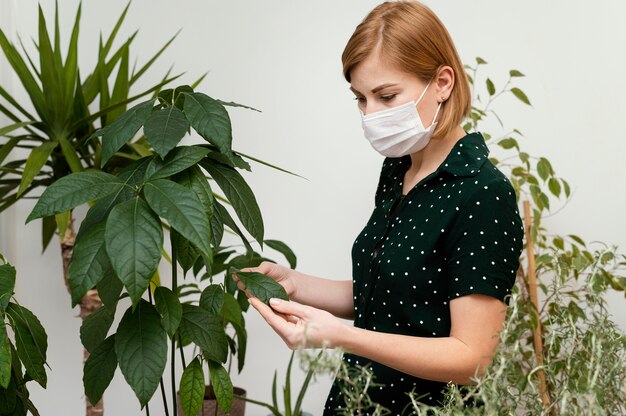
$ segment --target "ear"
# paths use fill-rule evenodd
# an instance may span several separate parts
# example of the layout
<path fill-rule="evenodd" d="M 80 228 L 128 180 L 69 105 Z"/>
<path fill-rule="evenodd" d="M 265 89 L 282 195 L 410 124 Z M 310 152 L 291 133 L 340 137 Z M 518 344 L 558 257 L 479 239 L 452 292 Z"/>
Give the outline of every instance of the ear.
<path fill-rule="evenodd" d="M 446 101 L 449 97 L 454 86 L 455 80 L 455 76 L 454 71 L 451 67 L 446 65 L 439 68 L 435 76 L 435 90 L 437 102 L 441 102 Z"/>

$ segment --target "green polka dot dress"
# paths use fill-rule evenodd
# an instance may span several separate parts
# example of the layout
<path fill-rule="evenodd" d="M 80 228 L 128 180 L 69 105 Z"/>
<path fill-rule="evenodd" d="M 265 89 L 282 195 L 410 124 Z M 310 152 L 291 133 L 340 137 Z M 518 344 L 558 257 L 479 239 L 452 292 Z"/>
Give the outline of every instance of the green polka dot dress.
<path fill-rule="evenodd" d="M 420 181 L 404 196 L 402 192 L 403 175 L 411 165 L 410 155 L 384 159 L 375 196 L 375 207 L 367 223 L 355 240 L 352 249 L 355 326 L 374 331 L 423 337 L 448 337 L 451 328 L 449 303 L 451 299 L 470 294 L 484 294 L 500 299 L 508 305 L 510 292 L 514 284 L 523 245 L 523 224 L 519 214 L 514 190 L 509 179 L 488 160 L 489 150 L 480 132 L 468 133 L 457 142 L 437 170 Z M 407 392 L 413 390 L 423 403 L 440 405 L 446 383 L 418 378 L 356 355 L 345 353 L 343 359 L 349 365 L 369 365 L 375 376 L 374 381 L 385 385 L 368 390 L 371 399 L 389 409 L 392 415 L 413 414 Z M 326 400 L 324 416 L 340 414 L 346 400 L 336 378 Z"/>

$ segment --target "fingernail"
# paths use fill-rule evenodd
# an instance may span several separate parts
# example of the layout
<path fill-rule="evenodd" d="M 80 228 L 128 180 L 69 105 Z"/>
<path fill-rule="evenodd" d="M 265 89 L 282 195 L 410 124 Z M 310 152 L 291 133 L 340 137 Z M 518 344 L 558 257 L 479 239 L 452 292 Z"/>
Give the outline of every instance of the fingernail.
<path fill-rule="evenodd" d="M 270 305 L 274 305 L 274 306 L 279 304 L 280 303 L 280 299 L 276 298 L 272 298 L 269 300 L 270 304 Z"/>

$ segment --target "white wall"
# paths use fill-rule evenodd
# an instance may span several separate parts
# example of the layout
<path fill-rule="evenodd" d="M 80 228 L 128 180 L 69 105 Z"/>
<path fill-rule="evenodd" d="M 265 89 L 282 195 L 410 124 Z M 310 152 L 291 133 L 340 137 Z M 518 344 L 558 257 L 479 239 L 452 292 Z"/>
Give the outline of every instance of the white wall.
<path fill-rule="evenodd" d="M 340 54 L 354 27 L 377 2 L 358 0 L 299 2 L 271 0 L 199 1 L 134 0 L 120 40 L 140 27 L 133 54 L 142 63 L 180 27 L 184 30 L 142 85 L 158 81 L 171 62 L 177 71 L 187 71 L 180 82 L 191 83 L 203 72 L 210 71 L 200 90 L 218 98 L 240 102 L 261 109 L 262 113 L 232 108 L 235 149 L 296 172 L 308 180 L 293 177 L 255 163 L 252 174 L 244 174 L 256 194 L 264 216 L 267 238 L 282 239 L 298 254 L 298 269 L 312 274 L 339 279 L 351 278 L 350 246 L 370 215 L 382 157 L 363 139 L 357 107 L 341 74 Z M 521 145 L 534 155 L 549 157 L 556 171 L 572 184 L 574 198 L 545 224 L 555 233 L 576 233 L 588 241 L 599 240 L 626 247 L 626 226 L 624 221 L 626 142 L 621 124 L 626 108 L 626 59 L 624 55 L 626 3 L 622 1 L 585 2 L 577 0 L 509 2 L 456 0 L 444 2 L 427 1 L 447 26 L 463 59 L 469 63 L 478 55 L 488 60 L 487 73 L 500 86 L 512 67 L 528 75 L 517 84 L 527 92 L 534 107 L 524 107 L 512 98 L 504 98 L 495 107 L 507 126 L 520 128 L 527 138 Z M 81 350 L 78 311 L 69 309 L 69 297 L 62 282 L 59 249 L 55 244 L 40 257 L 40 223 L 23 224 L 32 204 L 26 201 L 1 216 L 2 250 L 18 269 L 17 298 L 40 317 L 49 334 L 49 389 L 33 388 L 33 400 L 45 415 L 83 415 Z M 284 369 L 289 351 L 253 310 L 247 317 L 249 332 L 249 354 L 243 374 L 235 377 L 236 384 L 247 388 L 251 397 L 268 399 L 273 368 Z M 80 66 L 88 69 L 94 64 L 98 32 L 108 34 L 126 1 L 112 0 L 105 2 L 83 2 Z M 35 0 L 0 0 L 0 25 L 11 36 L 18 30 L 25 42 L 37 32 L 37 17 Z M 106 415 L 140 415 L 136 400 L 119 372 L 105 395 Z M 331 380 L 319 380 L 305 399 L 305 409 L 319 415 Z M 610 308 L 621 328 L 626 328 L 626 303 L 622 294 L 609 294 Z M 67 41 L 77 1 L 61 1 L 62 34 Z M 22 103 L 26 100 L 5 62 L 0 60 L 0 82 L 13 91 Z M 54 1 L 41 0 L 47 16 L 53 16 Z M 155 396 L 151 414 L 161 414 L 160 400 Z M 248 415 L 265 415 L 259 407 L 250 406 Z"/>

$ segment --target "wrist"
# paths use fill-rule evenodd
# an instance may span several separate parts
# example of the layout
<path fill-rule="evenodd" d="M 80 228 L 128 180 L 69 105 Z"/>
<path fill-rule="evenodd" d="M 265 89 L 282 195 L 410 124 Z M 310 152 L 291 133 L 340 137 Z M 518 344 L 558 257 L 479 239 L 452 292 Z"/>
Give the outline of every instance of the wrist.
<path fill-rule="evenodd" d="M 302 274 L 294 269 L 290 269 L 288 273 L 288 279 L 291 283 L 292 288 L 291 293 L 288 293 L 290 300 L 294 300 L 299 302 L 299 298 L 298 293 L 303 291 L 299 289 L 303 284 L 302 279 L 303 281 Z"/>
<path fill-rule="evenodd" d="M 348 353 L 354 353 L 355 346 L 358 342 L 359 332 L 360 328 L 345 324 L 341 323 L 342 326 L 340 330 L 336 331 L 335 336 L 336 337 L 333 343 L 333 348 L 340 348 Z"/>

